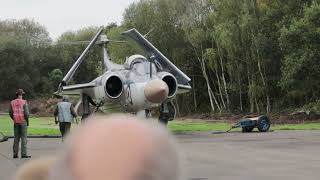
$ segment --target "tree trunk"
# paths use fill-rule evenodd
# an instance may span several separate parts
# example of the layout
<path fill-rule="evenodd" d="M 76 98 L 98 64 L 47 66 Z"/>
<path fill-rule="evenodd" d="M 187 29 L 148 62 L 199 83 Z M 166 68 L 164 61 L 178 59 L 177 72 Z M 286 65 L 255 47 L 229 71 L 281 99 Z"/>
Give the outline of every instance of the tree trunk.
<path fill-rule="evenodd" d="M 252 88 L 253 82 L 250 77 L 250 74 L 249 65 L 247 65 L 247 70 L 248 86 L 248 93 L 250 105 L 250 113 L 254 113 L 254 102 L 252 90 L 249 88 Z"/>
<path fill-rule="evenodd" d="M 223 61 L 220 52 L 221 54 L 220 49 L 218 45 L 218 53 L 220 58 L 221 70 L 221 72 L 222 70 L 221 75 L 224 87 L 225 96 L 226 96 L 227 105 L 226 105 L 228 110 L 229 110 L 230 104 L 229 94 L 228 94 L 226 82 L 225 75 L 224 75 L 225 73 Z"/>
<path fill-rule="evenodd" d="M 196 51 L 196 49 L 193 49 L 201 66 L 202 73 L 206 81 L 208 94 L 209 96 L 211 108 L 212 112 L 215 112 L 215 109 L 213 101 L 215 101 L 216 105 L 220 112 L 221 112 L 221 109 L 211 88 L 209 79 L 207 75 L 204 61 L 203 56 L 203 51 L 200 53 L 202 53 L 201 55 L 201 59 L 198 55 Z"/>
<path fill-rule="evenodd" d="M 219 78 L 217 66 L 215 66 L 215 73 L 217 80 L 218 88 L 220 96 L 221 101 L 224 108 L 225 109 L 227 109 L 226 106 L 224 99 L 222 90 L 221 85 L 220 76 Z"/>
<path fill-rule="evenodd" d="M 258 102 L 256 97 L 254 97 L 255 102 L 257 111 L 257 113 L 260 113 L 260 110 Z"/>
<path fill-rule="evenodd" d="M 203 73 L 204 77 L 206 80 L 208 91 L 208 93 L 210 100 L 211 107 L 214 113 L 215 109 L 213 104 L 213 100 L 214 100 L 217 106 L 217 107 L 221 113 L 221 108 L 218 103 L 216 98 L 211 88 L 208 76 L 207 75 L 205 66 L 204 59 L 202 59 L 200 63 L 201 63 Z"/>
<path fill-rule="evenodd" d="M 175 97 L 174 102 L 176 109 L 176 115 L 177 117 L 181 117 L 179 104 L 178 101 L 177 97 L 176 99 Z"/>
<path fill-rule="evenodd" d="M 259 50 L 256 44 L 255 40 L 255 36 L 252 32 L 252 37 L 255 45 L 256 45 L 255 49 L 256 47 L 257 58 L 258 64 L 258 68 L 261 79 L 263 83 L 264 88 L 265 88 L 266 99 L 267 103 L 266 101 L 267 109 L 266 107 L 267 113 L 269 113 L 271 109 L 269 93 L 268 94 L 268 89 L 267 84 L 265 79 L 266 79 L 262 71 L 261 64 L 261 60 Z"/>
<path fill-rule="evenodd" d="M 240 111 L 243 112 L 243 107 L 242 98 L 242 94 L 241 81 L 239 72 L 238 71 L 237 75 L 239 90 L 239 97 L 240 103 L 239 101 L 240 107 Z"/>
<path fill-rule="evenodd" d="M 193 81 L 192 79 L 193 87 L 193 94 L 194 108 L 194 112 L 197 112 L 197 103 L 196 95 L 195 86 L 196 88 L 195 84 L 196 86 L 195 81 L 195 76 L 193 76 Z"/>

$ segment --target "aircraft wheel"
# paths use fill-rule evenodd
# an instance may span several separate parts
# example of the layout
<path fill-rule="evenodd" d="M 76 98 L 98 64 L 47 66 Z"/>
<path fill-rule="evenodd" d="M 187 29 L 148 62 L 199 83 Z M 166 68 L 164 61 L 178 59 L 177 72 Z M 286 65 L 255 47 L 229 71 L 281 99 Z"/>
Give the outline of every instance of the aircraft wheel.
<path fill-rule="evenodd" d="M 246 133 L 251 132 L 253 131 L 254 127 L 255 126 L 247 126 L 242 128 L 242 132 Z"/>
<path fill-rule="evenodd" d="M 257 124 L 258 130 L 261 132 L 266 132 L 270 129 L 271 123 L 268 117 L 266 116 L 260 116 L 258 119 Z"/>
<path fill-rule="evenodd" d="M 160 118 L 159 121 L 160 123 L 166 126 L 167 126 L 168 122 L 169 121 L 165 118 Z"/>

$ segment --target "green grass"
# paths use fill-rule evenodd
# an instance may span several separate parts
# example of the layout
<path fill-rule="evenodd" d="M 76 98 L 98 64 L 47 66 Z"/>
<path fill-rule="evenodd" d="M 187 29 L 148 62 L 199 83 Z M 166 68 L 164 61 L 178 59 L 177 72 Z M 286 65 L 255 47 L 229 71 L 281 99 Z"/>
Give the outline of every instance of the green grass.
<path fill-rule="evenodd" d="M 225 131 L 229 129 L 230 127 L 230 125 L 226 123 L 215 123 L 197 122 L 193 122 L 175 121 L 171 121 L 173 122 L 169 122 L 169 127 L 172 131 L 177 132 L 183 132 L 202 131 Z"/>
<path fill-rule="evenodd" d="M 174 132 L 181 133 L 185 132 L 208 131 L 220 131 L 222 132 L 228 130 L 231 126 L 231 124 L 225 123 L 198 122 L 194 122 L 190 121 L 175 121 L 169 122 L 169 129 Z M 28 129 L 28 135 L 60 135 L 60 133 L 57 125 L 55 125 L 53 117 L 42 117 L 40 118 L 30 118 L 30 125 Z M 320 130 L 320 123 L 305 123 L 303 124 L 296 124 L 276 125 L 271 127 L 272 130 Z M 7 116 L 0 116 L 0 132 L 4 132 L 5 135 L 13 135 L 13 123 L 11 119 Z M 238 128 L 232 131 L 242 131 Z"/>
<path fill-rule="evenodd" d="M 55 125 L 54 120 L 54 118 L 42 117 L 40 118 L 30 118 L 30 124 L 28 130 L 28 135 L 59 135 L 60 133 L 57 125 Z M 13 135 L 13 123 L 9 116 L 0 116 L 0 132 L 2 132 L 6 135 Z"/>
<path fill-rule="evenodd" d="M 272 128 L 274 130 L 320 130 L 320 123 L 305 123 L 301 124 L 291 124 L 281 125 L 277 125 Z"/>
<path fill-rule="evenodd" d="M 178 121 L 174 121 L 169 123 L 169 127 L 172 131 L 177 132 L 184 132 L 205 131 L 227 131 L 231 126 L 231 124 L 225 123 L 219 123 L 199 122 L 190 122 Z M 274 125 L 270 128 L 273 130 L 320 130 L 320 123 L 306 123 L 302 124 L 292 124 L 278 125 Z M 242 129 L 238 128 L 236 129 L 231 130 L 233 131 L 242 131 L 240 130 Z"/>

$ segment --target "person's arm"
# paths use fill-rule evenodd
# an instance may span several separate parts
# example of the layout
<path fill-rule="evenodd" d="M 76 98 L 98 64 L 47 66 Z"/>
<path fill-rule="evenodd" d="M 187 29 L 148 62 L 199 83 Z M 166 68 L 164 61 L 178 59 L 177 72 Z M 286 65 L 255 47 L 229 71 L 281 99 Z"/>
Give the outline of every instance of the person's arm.
<path fill-rule="evenodd" d="M 29 126 L 29 114 L 30 116 L 29 110 L 27 102 L 23 107 L 24 111 L 24 116 L 27 123 L 27 126 Z"/>
<path fill-rule="evenodd" d="M 10 104 L 9 110 L 9 114 L 12 120 L 14 120 L 13 113 L 12 105 Z"/>
<path fill-rule="evenodd" d="M 73 117 L 76 118 L 77 116 L 76 112 L 75 112 L 73 104 L 71 104 L 70 109 L 70 111 Z"/>
<path fill-rule="evenodd" d="M 58 111 L 58 106 L 56 106 L 56 108 L 54 112 L 55 124 L 59 124 L 58 123 L 57 117 L 59 112 Z"/>

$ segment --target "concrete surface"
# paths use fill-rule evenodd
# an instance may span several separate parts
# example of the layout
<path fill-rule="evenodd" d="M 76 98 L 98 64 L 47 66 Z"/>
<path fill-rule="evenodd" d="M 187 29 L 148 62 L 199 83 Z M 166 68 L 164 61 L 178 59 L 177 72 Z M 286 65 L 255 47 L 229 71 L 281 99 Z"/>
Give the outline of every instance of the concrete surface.
<path fill-rule="evenodd" d="M 266 180 L 316 180 L 320 179 L 320 131 L 281 131 L 283 132 L 255 133 L 244 134 L 240 133 L 218 134 L 213 134 L 209 132 L 203 133 L 196 133 L 180 134 L 176 135 L 180 147 L 183 160 L 183 166 L 187 180 L 230 180 L 235 179 L 240 180 L 244 179 L 249 180 L 253 179 Z M 17 168 L 27 160 L 16 159 L 12 159 L 12 139 L 7 142 L 0 144 L 0 180 L 6 180 L 10 178 Z M 63 145 L 59 139 L 30 139 L 28 146 L 29 151 L 33 158 L 57 153 Z"/>

